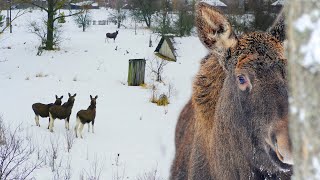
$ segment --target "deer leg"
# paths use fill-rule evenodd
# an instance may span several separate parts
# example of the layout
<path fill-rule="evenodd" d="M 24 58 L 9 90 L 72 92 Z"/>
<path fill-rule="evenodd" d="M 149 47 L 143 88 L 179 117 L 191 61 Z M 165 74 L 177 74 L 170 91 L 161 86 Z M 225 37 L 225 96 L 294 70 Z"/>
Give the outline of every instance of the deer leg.
<path fill-rule="evenodd" d="M 90 123 L 88 123 L 88 132 L 90 132 Z"/>
<path fill-rule="evenodd" d="M 65 127 L 68 131 L 69 129 L 69 118 L 68 116 L 65 120 Z"/>
<path fill-rule="evenodd" d="M 92 122 L 92 133 L 94 133 L 94 119 Z"/>
<path fill-rule="evenodd" d="M 54 118 L 53 118 L 51 113 L 49 113 L 50 120 L 49 127 L 50 132 L 53 132 L 54 120 Z"/>
<path fill-rule="evenodd" d="M 78 133 L 77 133 L 80 122 L 80 118 L 78 117 L 77 116 L 76 125 L 74 129 L 75 131 L 76 139 L 78 137 Z"/>
<path fill-rule="evenodd" d="M 37 115 L 35 115 L 35 118 L 36 126 L 39 126 L 40 128 L 39 120 L 39 116 Z"/>
<path fill-rule="evenodd" d="M 83 131 L 84 124 L 81 123 L 79 129 L 79 133 L 81 138 L 83 138 L 82 133 L 82 129 Z"/>

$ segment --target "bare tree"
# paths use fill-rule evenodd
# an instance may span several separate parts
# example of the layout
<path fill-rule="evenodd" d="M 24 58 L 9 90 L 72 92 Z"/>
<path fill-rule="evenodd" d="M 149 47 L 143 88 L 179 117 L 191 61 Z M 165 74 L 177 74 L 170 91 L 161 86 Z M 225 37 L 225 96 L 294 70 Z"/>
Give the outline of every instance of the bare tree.
<path fill-rule="evenodd" d="M 157 11 L 156 16 L 156 20 L 155 18 L 156 24 L 155 31 L 163 36 L 164 35 L 172 33 L 175 33 L 174 28 L 172 28 L 172 21 L 173 23 L 172 17 L 170 14 L 171 11 L 172 13 L 172 4 L 170 0 L 161 0 L 161 7 L 159 11 Z"/>
<path fill-rule="evenodd" d="M 49 164 L 51 168 L 52 172 L 54 172 L 57 168 L 56 169 L 57 165 L 58 158 L 59 144 L 59 138 L 53 139 L 55 138 L 50 138 L 50 146 L 48 152 L 49 154 L 48 158 L 49 156 Z"/>
<path fill-rule="evenodd" d="M 56 15 L 58 11 L 67 5 L 71 3 L 77 2 L 77 0 L 46 0 L 46 5 L 41 5 L 32 0 L 23 0 L 23 2 L 32 4 L 33 5 L 39 8 L 47 13 L 46 26 L 47 31 L 46 35 L 45 48 L 43 49 L 50 50 L 54 50 L 54 36 L 55 22 L 59 19 L 76 15 L 82 13 L 82 11 L 74 13 L 71 13 L 67 15 L 65 15 L 61 13 L 57 16 Z"/>
<path fill-rule="evenodd" d="M 115 3 L 114 5 L 115 11 L 114 11 L 109 14 L 109 20 L 116 23 L 117 25 L 118 30 L 121 27 L 122 23 L 126 18 L 126 11 L 123 10 L 124 4 L 124 0 L 115 0 L 114 3 Z"/>
<path fill-rule="evenodd" d="M 157 9 L 157 3 L 160 1 L 158 0 L 131 0 L 132 5 L 133 3 L 134 8 L 133 12 L 133 16 L 144 21 L 146 24 L 149 29 L 151 27 L 152 17 L 155 13 Z"/>
<path fill-rule="evenodd" d="M 126 179 L 125 172 L 125 168 L 124 164 L 120 161 L 120 154 L 117 154 L 117 155 L 112 165 L 113 165 L 114 169 L 113 167 L 112 174 L 112 180 L 122 180 Z"/>
<path fill-rule="evenodd" d="M 66 131 L 65 135 L 67 147 L 67 150 L 69 153 L 73 145 L 75 140 L 75 136 L 73 132 L 74 131 Z"/>
<path fill-rule="evenodd" d="M 169 62 L 160 58 L 155 58 L 151 60 L 149 60 L 147 65 L 150 70 L 152 74 L 156 76 L 156 81 L 161 82 L 162 82 L 162 76 L 164 68 L 168 63 Z"/>
<path fill-rule="evenodd" d="M 176 32 L 179 36 L 183 36 L 187 35 L 190 36 L 193 26 L 194 28 L 195 9 L 195 5 L 196 1 L 194 0 L 190 1 L 192 2 L 179 0 L 174 0 L 174 8 L 177 12 L 178 16 L 178 18 L 175 22 Z"/>
<path fill-rule="evenodd" d="M 82 13 L 80 13 L 75 16 L 75 21 L 76 23 L 80 28 L 81 26 L 84 33 L 85 31 L 90 24 L 89 24 L 91 20 L 90 10 L 89 6 L 91 5 L 89 4 L 85 4 L 81 6 L 81 10 L 77 10 L 80 11 L 84 12 Z"/>
<path fill-rule="evenodd" d="M 5 25 L 2 24 L 4 24 L 3 20 L 1 25 L 1 19 L 4 20 L 5 16 L 1 15 L 1 9 L 0 12 L 0 35 L 7 29 L 11 27 L 12 26 L 12 22 L 13 22 L 18 18 L 27 13 L 27 10 L 23 9 L 19 9 L 13 16 L 13 18 L 11 18 L 11 23 L 9 20 L 9 23 Z M 9 7 L 4 7 L 7 8 Z M 15 3 L 17 3 L 16 1 Z M 3 26 L 5 27 L 2 27 Z"/>
<path fill-rule="evenodd" d="M 141 175 L 136 178 L 136 180 L 164 180 L 164 178 L 162 178 L 159 174 L 159 172 L 157 168 L 154 169 Z"/>
<path fill-rule="evenodd" d="M 29 24 L 29 32 L 30 32 L 36 35 L 40 41 L 40 46 L 39 44 L 37 55 L 40 56 L 45 48 L 47 39 L 47 29 L 45 20 L 44 19 L 41 23 L 34 21 Z M 62 40 L 61 35 L 62 33 L 60 29 L 60 25 L 55 25 L 53 31 L 53 42 L 52 42 L 55 47 L 58 47 Z"/>
<path fill-rule="evenodd" d="M 84 179 L 91 180 L 99 180 L 101 178 L 101 174 L 102 174 L 104 168 L 104 164 L 101 163 L 104 161 L 99 161 L 99 160 L 95 154 L 95 157 L 93 161 L 90 165 L 89 169 L 87 170 L 84 169 L 80 176 L 80 179 L 85 177 L 87 177 Z M 86 173 L 83 173 L 84 172 Z"/>
<path fill-rule="evenodd" d="M 21 180 L 26 179 L 31 176 L 34 171 L 42 166 L 43 162 L 40 160 L 33 160 L 32 157 L 35 153 L 35 147 L 31 142 L 30 138 L 23 138 L 18 132 L 21 127 L 19 126 L 12 131 L 11 132 L 10 127 L 5 126 L 1 117 L 0 118 L 0 136 L 1 140 L 0 149 L 0 179 L 17 179 Z"/>
<path fill-rule="evenodd" d="M 291 0 L 293 1 L 288 1 L 288 7 L 286 10 L 287 23 L 288 27 L 287 31 L 288 43 L 288 51 L 287 49 L 289 67 L 290 93 L 290 130 L 293 147 L 294 167 L 294 175 L 293 179 L 320 179 L 320 140 L 319 136 L 320 132 L 319 109 L 320 103 L 320 96 L 319 92 L 320 82 L 320 60 L 317 54 L 319 51 L 320 45 L 318 40 L 320 32 L 320 1 Z"/>

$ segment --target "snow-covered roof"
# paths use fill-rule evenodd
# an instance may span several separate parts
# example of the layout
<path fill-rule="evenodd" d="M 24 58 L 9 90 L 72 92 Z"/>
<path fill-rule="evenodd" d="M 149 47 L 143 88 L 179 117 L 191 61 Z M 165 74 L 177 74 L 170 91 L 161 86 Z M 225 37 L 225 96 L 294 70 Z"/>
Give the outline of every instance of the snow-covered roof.
<path fill-rule="evenodd" d="M 202 0 L 199 2 L 204 2 L 212 6 L 228 6 L 219 0 Z"/>
<path fill-rule="evenodd" d="M 98 6 L 98 3 L 94 3 L 93 1 L 81 1 L 83 2 L 74 3 L 70 3 L 73 5 L 80 6 L 89 5 L 94 6 Z"/>
<path fill-rule="evenodd" d="M 271 5 L 275 6 L 280 5 L 284 5 L 284 0 L 277 0 L 277 1 L 271 4 Z"/>

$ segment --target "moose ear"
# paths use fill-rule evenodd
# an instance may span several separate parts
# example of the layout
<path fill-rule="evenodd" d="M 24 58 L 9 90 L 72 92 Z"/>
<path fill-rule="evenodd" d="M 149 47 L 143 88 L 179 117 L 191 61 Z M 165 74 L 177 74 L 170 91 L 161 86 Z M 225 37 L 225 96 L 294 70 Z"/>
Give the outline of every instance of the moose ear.
<path fill-rule="evenodd" d="M 96 100 L 98 97 L 98 95 L 96 95 L 95 98 Z"/>
<path fill-rule="evenodd" d="M 71 94 L 69 93 L 68 92 L 68 96 L 71 97 Z"/>
<path fill-rule="evenodd" d="M 211 6 L 206 3 L 202 2 L 197 5 L 196 14 L 196 24 L 198 31 L 199 37 L 203 44 L 209 49 L 219 48 L 220 49 L 227 49 L 236 45 L 237 41 L 237 39 L 232 29 L 231 25 L 225 16 Z"/>
<path fill-rule="evenodd" d="M 282 10 L 277 17 L 273 24 L 268 30 L 268 32 L 281 42 L 283 42 L 286 38 L 286 31 L 285 20 L 284 11 L 282 8 Z"/>

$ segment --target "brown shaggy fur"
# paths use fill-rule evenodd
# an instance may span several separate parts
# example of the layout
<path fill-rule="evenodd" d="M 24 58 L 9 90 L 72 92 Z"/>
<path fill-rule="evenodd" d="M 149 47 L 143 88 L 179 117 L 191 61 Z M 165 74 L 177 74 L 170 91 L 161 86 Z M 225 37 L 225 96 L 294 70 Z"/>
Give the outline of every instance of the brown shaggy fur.
<path fill-rule="evenodd" d="M 40 128 L 39 117 L 40 115 L 42 118 L 49 117 L 49 108 L 54 105 L 61 105 L 62 103 L 61 99 L 62 101 L 63 96 L 60 97 L 60 98 L 56 95 L 55 97 L 56 99 L 54 103 L 46 104 L 38 103 L 34 103 L 32 106 L 33 112 L 34 110 L 35 116 L 36 126 L 39 126 Z"/>
<path fill-rule="evenodd" d="M 269 33 L 255 32 L 236 37 L 232 31 L 231 26 L 223 15 L 205 3 L 200 3 L 197 7 L 197 23 L 199 36 L 205 46 L 211 50 L 210 54 L 202 60 L 200 69 L 194 81 L 192 98 L 183 109 L 177 122 L 175 142 L 176 148 L 175 158 L 171 170 L 170 180 L 205 180 L 220 179 L 224 180 L 247 179 L 289 179 L 292 173 L 291 158 L 291 144 L 288 132 L 288 91 L 286 75 L 286 64 L 281 39 Z M 245 78 L 245 82 L 241 83 L 240 76 Z"/>

